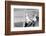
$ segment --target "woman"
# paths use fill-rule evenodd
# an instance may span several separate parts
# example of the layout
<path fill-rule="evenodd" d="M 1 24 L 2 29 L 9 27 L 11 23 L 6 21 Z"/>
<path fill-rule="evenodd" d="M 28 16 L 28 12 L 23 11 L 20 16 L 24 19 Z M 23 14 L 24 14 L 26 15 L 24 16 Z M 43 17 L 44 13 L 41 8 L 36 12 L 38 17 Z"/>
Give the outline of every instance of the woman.
<path fill-rule="evenodd" d="M 37 20 L 38 22 L 39 18 L 36 14 L 33 18 L 34 19 L 29 19 L 28 14 L 26 14 L 26 18 L 25 27 L 28 27 L 33 26 L 34 27 L 36 23 Z"/>

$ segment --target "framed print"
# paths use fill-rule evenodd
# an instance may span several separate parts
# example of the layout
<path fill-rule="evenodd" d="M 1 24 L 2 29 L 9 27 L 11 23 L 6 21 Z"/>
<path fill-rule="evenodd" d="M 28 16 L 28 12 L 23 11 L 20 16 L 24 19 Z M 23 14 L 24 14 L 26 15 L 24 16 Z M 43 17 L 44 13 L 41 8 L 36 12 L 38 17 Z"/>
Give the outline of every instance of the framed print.
<path fill-rule="evenodd" d="M 26 2 L 14 1 L 5 1 L 5 34 L 8 35 L 12 35 L 25 34 L 31 34 L 40 33 L 44 33 L 45 31 L 45 10 L 44 3 L 40 3 L 30 2 Z"/>

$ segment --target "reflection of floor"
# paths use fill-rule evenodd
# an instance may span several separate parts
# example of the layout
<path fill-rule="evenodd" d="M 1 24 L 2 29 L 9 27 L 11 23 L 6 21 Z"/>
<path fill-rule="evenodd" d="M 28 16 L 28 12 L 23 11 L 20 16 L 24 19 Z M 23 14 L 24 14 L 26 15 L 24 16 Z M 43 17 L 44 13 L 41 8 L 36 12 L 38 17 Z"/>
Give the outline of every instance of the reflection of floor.
<path fill-rule="evenodd" d="M 39 22 L 38 24 L 39 20 L 39 17 L 38 16 L 34 16 L 34 18 L 30 20 L 28 16 L 26 16 L 26 21 L 24 22 L 20 21 L 19 23 L 18 20 L 15 24 L 15 27 L 29 27 L 34 26 L 32 27 L 38 26 Z"/>
<path fill-rule="evenodd" d="M 15 23 L 14 26 L 17 27 L 23 27 L 23 22 L 17 22 L 19 23 Z M 39 24 L 37 20 L 35 23 L 35 26 L 38 26 Z M 33 27 L 33 23 L 32 25 L 28 25 L 25 27 Z M 25 25 L 25 24 L 24 23 L 24 25 Z"/>

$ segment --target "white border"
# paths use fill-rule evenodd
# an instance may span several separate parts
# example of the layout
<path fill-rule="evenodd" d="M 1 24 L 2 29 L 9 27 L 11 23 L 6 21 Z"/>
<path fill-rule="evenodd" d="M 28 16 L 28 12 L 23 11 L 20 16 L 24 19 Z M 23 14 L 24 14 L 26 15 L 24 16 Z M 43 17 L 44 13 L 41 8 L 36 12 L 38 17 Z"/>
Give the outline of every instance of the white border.
<path fill-rule="evenodd" d="M 23 31 L 34 30 L 42 30 L 42 7 L 40 6 L 28 6 L 16 5 L 11 5 L 11 31 Z M 14 10 L 13 9 L 16 8 L 23 8 L 28 9 L 26 8 L 33 9 L 39 9 L 39 27 L 14 27 L 14 19 L 13 21 L 14 15 Z"/>

